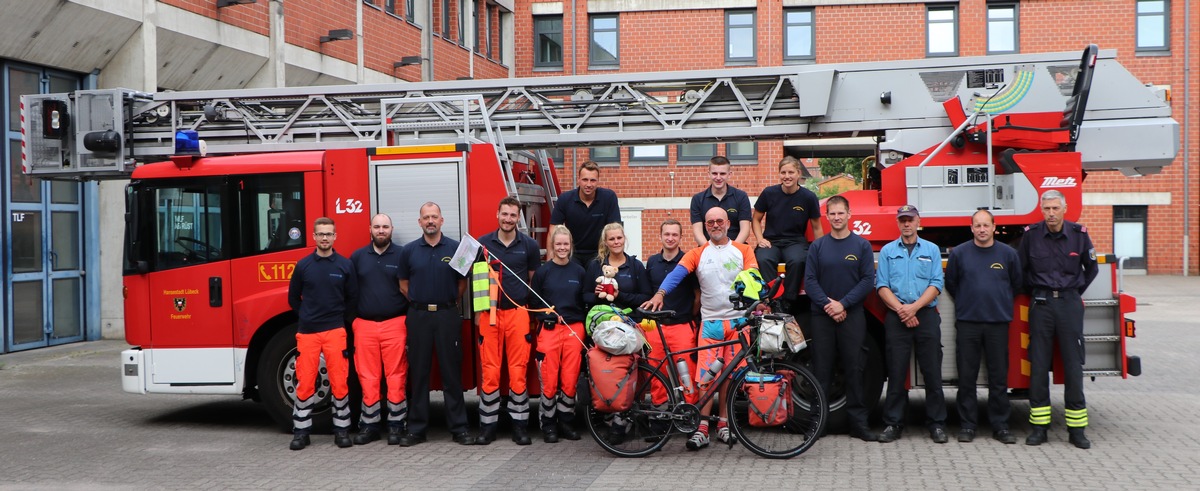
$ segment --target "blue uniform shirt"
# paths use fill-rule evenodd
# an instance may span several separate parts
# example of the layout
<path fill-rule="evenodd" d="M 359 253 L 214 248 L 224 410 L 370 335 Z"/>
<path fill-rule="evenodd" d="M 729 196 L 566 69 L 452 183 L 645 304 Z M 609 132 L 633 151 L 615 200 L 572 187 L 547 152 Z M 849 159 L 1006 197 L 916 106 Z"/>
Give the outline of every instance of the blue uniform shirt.
<path fill-rule="evenodd" d="M 730 225 L 727 234 L 731 239 L 736 239 L 740 231 L 740 220 L 751 220 L 751 207 L 747 193 L 730 185 L 726 185 L 727 189 L 723 198 L 717 199 L 712 192 L 711 185 L 704 190 L 692 196 L 690 207 L 690 220 L 692 224 L 704 222 L 707 211 L 715 207 L 720 207 L 727 212 Z M 704 230 L 704 238 L 709 239 L 707 229 Z"/>
<path fill-rule="evenodd" d="M 530 280 L 530 273 L 534 272 L 541 264 L 540 248 L 534 239 L 518 231 L 511 243 L 506 246 L 498 237 L 498 230 L 481 237 L 479 241 L 492 257 L 492 260 L 500 260 L 503 264 L 491 264 L 492 269 L 500 272 L 502 294 L 500 296 L 498 307 L 502 309 L 510 309 L 515 307 L 528 305 L 530 295 L 526 282 Z"/>
<path fill-rule="evenodd" d="M 288 298 L 289 304 L 298 316 L 298 332 L 306 334 L 317 333 L 343 327 L 357 305 L 358 288 L 353 263 L 335 252 L 327 257 L 321 257 L 314 252 L 298 261 L 289 284 Z"/>
<path fill-rule="evenodd" d="M 695 303 L 695 290 L 699 288 L 694 274 L 688 274 L 684 280 L 664 297 L 662 309 L 676 311 L 676 316 L 663 321 L 663 325 L 672 325 L 690 323 L 693 318 L 693 310 Z M 662 252 L 652 256 L 647 260 L 646 268 L 652 291 L 660 288 L 667 275 L 676 268 L 684 255 L 684 251 L 680 250 L 672 260 L 665 260 Z"/>
<path fill-rule="evenodd" d="M 420 237 L 404 246 L 399 271 L 399 279 L 409 280 L 408 297 L 411 303 L 424 304 L 453 305 L 459 301 L 458 281 L 464 277 L 450 266 L 450 261 L 459 246 L 458 241 L 442 236 L 441 240 L 434 246 L 429 245 L 424 238 Z"/>
<path fill-rule="evenodd" d="M 764 238 L 773 241 L 779 239 L 804 240 L 811 219 L 820 217 L 820 206 L 817 196 L 811 191 L 801 186 L 795 193 L 787 194 L 782 189 L 782 185 L 775 185 L 765 188 L 755 202 L 754 209 L 766 214 L 765 226 L 763 232 Z"/>
<path fill-rule="evenodd" d="M 848 309 L 862 304 L 875 282 L 874 254 L 868 241 L 857 234 L 851 233 L 848 237 L 841 239 L 834 238 L 831 234 L 826 234 L 812 243 L 808 250 L 805 272 L 805 290 L 811 301 L 811 311 L 824 314 L 824 306 L 829 304 L 831 300 L 837 300 Z"/>
<path fill-rule="evenodd" d="M 380 321 L 404 315 L 407 309 L 408 301 L 399 291 L 399 270 L 402 252 L 400 246 L 390 242 L 382 254 L 376 253 L 373 245 L 369 244 L 353 252 L 350 257 L 356 271 L 359 295 L 357 316 L 364 319 Z"/>
<path fill-rule="evenodd" d="M 887 286 L 903 304 L 910 304 L 918 300 L 930 285 L 941 291 L 944 289 L 944 276 L 939 248 L 931 242 L 918 238 L 916 245 L 910 254 L 908 250 L 902 243 L 902 239 L 898 238 L 881 248 L 875 286 L 877 290 Z M 937 302 L 936 297 L 928 306 L 936 306 Z"/>
<path fill-rule="evenodd" d="M 990 247 L 979 247 L 971 239 L 950 250 L 945 271 L 945 290 L 955 299 L 955 319 L 969 322 L 992 323 L 1007 323 L 1012 321 L 1014 296 L 1019 291 L 1022 280 L 1022 271 L 1016 250 L 1004 243 L 996 242 Z"/>
<path fill-rule="evenodd" d="M 1098 274 L 1097 259 L 1093 245 L 1085 227 L 1077 223 L 1064 221 L 1062 232 L 1055 234 L 1050 232 L 1043 222 L 1038 222 L 1027 227 L 1018 247 L 1018 256 L 1022 264 L 1027 289 L 1069 290 L 1073 289 L 1082 294 Z"/>
<path fill-rule="evenodd" d="M 564 224 L 570 231 L 574 240 L 576 256 L 595 255 L 601 238 L 601 232 L 606 224 L 621 221 L 617 194 L 606 188 L 597 187 L 591 207 L 586 205 L 579 199 L 579 190 L 576 188 L 563 193 L 558 199 L 552 211 L 550 225 Z"/>
<path fill-rule="evenodd" d="M 537 293 L 554 307 L 556 312 L 568 323 L 583 322 L 585 315 L 583 299 L 582 295 L 585 289 L 594 289 L 594 283 L 585 280 L 585 269 L 574 261 L 570 261 L 565 265 L 559 265 L 553 262 L 548 262 L 541 265 L 535 273 L 531 285 Z M 535 303 L 532 307 L 541 308 L 546 307 Z"/>

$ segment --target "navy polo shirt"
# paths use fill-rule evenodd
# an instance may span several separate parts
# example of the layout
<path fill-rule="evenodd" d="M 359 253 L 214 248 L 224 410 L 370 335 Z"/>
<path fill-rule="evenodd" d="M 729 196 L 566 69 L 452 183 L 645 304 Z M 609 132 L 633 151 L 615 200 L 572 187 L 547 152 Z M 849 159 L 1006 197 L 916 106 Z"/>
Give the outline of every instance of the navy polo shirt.
<path fill-rule="evenodd" d="M 1093 246 L 1085 226 L 1064 220 L 1061 233 L 1051 233 L 1043 221 L 1027 226 L 1018 248 L 1018 256 L 1021 261 L 1025 279 L 1024 285 L 1028 289 L 1069 290 L 1073 289 L 1082 294 L 1098 274 L 1097 260 Z"/>
<path fill-rule="evenodd" d="M 571 231 L 574 242 L 576 256 L 595 255 L 600 241 L 603 228 L 608 223 L 621 222 L 620 213 L 617 195 L 613 191 L 606 188 L 596 187 L 595 197 L 590 207 L 580 201 L 578 188 L 567 191 L 559 197 L 552 211 L 550 225 L 564 224 Z"/>
<path fill-rule="evenodd" d="M 872 291 L 875 283 L 875 273 L 874 256 L 870 243 L 859 235 L 851 233 L 847 238 L 837 239 L 828 233 L 810 244 L 806 260 L 805 277 L 805 290 L 811 301 L 811 311 L 824 314 L 824 306 L 829 304 L 831 300 L 837 300 L 848 309 L 862 304 L 868 293 Z"/>
<path fill-rule="evenodd" d="M 430 304 L 447 305 L 456 304 L 459 299 L 458 280 L 465 278 L 450 266 L 450 261 L 458 248 L 459 242 L 443 236 L 436 245 L 430 246 L 422 236 L 405 245 L 402 251 L 398 279 L 409 280 L 408 297 L 410 302 L 418 304 Z"/>
<path fill-rule="evenodd" d="M 1013 302 L 1015 293 L 1019 291 L 1023 275 L 1016 250 L 1004 243 L 995 242 L 989 247 L 979 247 L 971 239 L 950 250 L 945 271 L 945 288 L 955 301 L 955 316 L 957 320 L 984 323 L 1009 323 L 1013 317 Z"/>
<path fill-rule="evenodd" d="M 290 307 L 298 314 L 298 332 L 305 334 L 319 333 L 345 326 L 346 320 L 357 306 L 358 289 L 353 263 L 335 252 L 327 257 L 321 257 L 315 251 L 298 262 L 289 283 L 288 299 Z"/>
<path fill-rule="evenodd" d="M 815 194 L 802 186 L 795 193 L 787 194 L 782 189 L 782 185 L 775 185 L 764 188 L 754 205 L 755 210 L 766 214 L 765 227 L 763 232 L 764 238 L 768 240 L 785 239 L 804 239 L 811 219 L 819 217 L 820 213 L 818 198 Z"/>
<path fill-rule="evenodd" d="M 543 263 L 535 272 L 531 285 L 536 292 L 551 305 L 555 308 L 556 312 L 568 323 L 584 322 L 585 313 L 582 294 L 586 288 L 594 290 L 594 283 L 585 280 L 585 271 L 583 267 L 574 261 L 569 261 L 565 266 L 552 262 Z M 544 305 L 537 305 L 535 300 L 535 308 L 544 308 Z"/>
<path fill-rule="evenodd" d="M 493 261 L 498 260 L 504 264 L 490 264 L 493 270 L 500 272 L 500 286 L 504 293 L 500 295 L 498 307 L 502 309 L 509 309 L 519 306 L 528 306 L 530 296 L 526 282 L 530 280 L 530 274 L 535 271 L 541 263 L 540 247 L 535 240 L 518 231 L 510 244 L 506 245 L 498 238 L 498 230 L 480 237 L 479 241 L 491 256 Z"/>
<path fill-rule="evenodd" d="M 688 323 L 692 322 L 695 296 L 695 291 L 698 287 L 696 275 L 689 273 L 682 282 L 663 298 L 663 309 L 675 311 L 677 315 L 663 321 L 663 325 L 671 325 Z M 654 255 L 647 259 L 646 268 L 653 291 L 659 289 L 667 275 L 678 266 L 684 254 L 681 249 L 672 260 L 665 260 L 662 252 Z"/>
<path fill-rule="evenodd" d="M 717 199 L 712 192 L 711 185 L 704 190 L 692 196 L 690 208 L 690 219 L 692 224 L 704 222 L 707 211 L 715 207 L 719 207 L 725 210 L 729 217 L 730 224 L 727 234 L 731 239 L 736 239 L 740 231 L 740 220 L 751 220 L 751 207 L 747 193 L 728 184 L 726 192 L 722 199 Z M 705 239 L 709 238 L 706 228 L 704 233 Z"/>
<path fill-rule="evenodd" d="M 654 290 L 651 286 L 645 267 L 640 261 L 625 253 L 626 262 L 618 268 L 616 279 L 619 293 L 614 303 L 617 307 L 635 309 L 653 296 Z M 602 275 L 600 260 L 593 259 L 589 264 L 584 277 L 590 282 L 589 288 L 584 288 L 584 300 L 589 306 L 597 303 L 595 292 L 595 279 Z M 603 264 L 608 264 L 607 257 Z"/>
<path fill-rule="evenodd" d="M 364 319 L 380 321 L 404 315 L 407 309 L 408 301 L 399 291 L 399 270 L 402 252 L 401 246 L 389 242 L 382 254 L 376 253 L 373 245 L 369 244 L 353 252 L 350 259 L 355 268 L 358 284 L 359 296 L 357 316 Z"/>

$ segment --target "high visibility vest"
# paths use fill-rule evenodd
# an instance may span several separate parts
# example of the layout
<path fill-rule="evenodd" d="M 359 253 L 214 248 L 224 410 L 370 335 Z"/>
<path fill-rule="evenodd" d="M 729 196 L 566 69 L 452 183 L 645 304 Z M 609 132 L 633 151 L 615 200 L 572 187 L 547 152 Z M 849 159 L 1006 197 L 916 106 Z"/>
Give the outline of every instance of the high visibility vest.
<path fill-rule="evenodd" d="M 473 312 L 480 312 L 488 310 L 495 304 L 490 294 L 490 277 L 491 269 L 488 263 L 484 261 L 476 262 L 472 266 L 471 284 L 472 298 L 472 308 Z"/>

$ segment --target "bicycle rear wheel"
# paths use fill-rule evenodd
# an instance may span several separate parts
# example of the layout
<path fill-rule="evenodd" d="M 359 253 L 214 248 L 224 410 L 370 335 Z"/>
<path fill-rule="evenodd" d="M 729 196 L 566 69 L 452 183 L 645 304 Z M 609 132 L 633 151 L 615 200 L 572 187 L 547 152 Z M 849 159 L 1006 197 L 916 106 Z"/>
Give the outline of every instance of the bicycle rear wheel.
<path fill-rule="evenodd" d="M 756 372 L 744 370 L 736 376 L 731 387 L 727 405 L 730 429 L 739 442 L 754 453 L 767 458 L 790 458 L 801 454 L 810 449 L 817 441 L 828 419 L 828 402 L 815 376 L 807 369 L 797 364 L 784 360 L 762 360 Z M 756 426 L 751 424 L 752 410 L 744 387 L 748 377 L 779 375 L 787 381 L 787 395 L 791 397 L 786 403 L 791 404 L 790 413 L 782 424 L 771 426 Z"/>
<path fill-rule="evenodd" d="M 633 406 L 629 409 L 618 413 L 600 412 L 591 405 L 587 406 L 585 411 L 587 427 L 593 438 L 603 449 L 619 457 L 644 457 L 662 448 L 670 438 L 672 428 L 671 411 L 678 403 L 678 396 L 672 391 L 667 390 L 665 394 L 660 393 L 658 402 L 653 399 L 652 388 L 656 383 L 663 387 L 670 387 L 667 378 L 644 361 L 640 361 L 637 368 L 638 372 Z"/>

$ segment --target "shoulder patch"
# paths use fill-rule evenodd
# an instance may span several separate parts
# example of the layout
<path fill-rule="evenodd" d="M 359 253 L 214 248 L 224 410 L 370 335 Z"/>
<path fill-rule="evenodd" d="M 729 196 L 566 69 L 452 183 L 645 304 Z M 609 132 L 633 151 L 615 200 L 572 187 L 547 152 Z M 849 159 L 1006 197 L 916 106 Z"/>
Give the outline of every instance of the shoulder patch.
<path fill-rule="evenodd" d="M 1076 224 L 1076 227 L 1078 231 L 1085 233 L 1087 233 L 1087 227 L 1081 224 Z"/>

